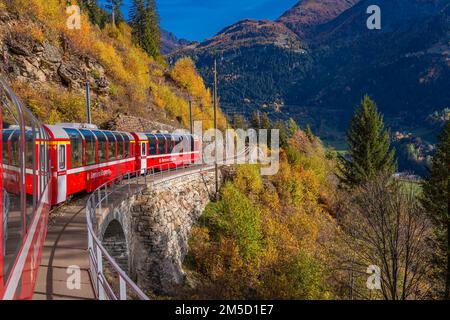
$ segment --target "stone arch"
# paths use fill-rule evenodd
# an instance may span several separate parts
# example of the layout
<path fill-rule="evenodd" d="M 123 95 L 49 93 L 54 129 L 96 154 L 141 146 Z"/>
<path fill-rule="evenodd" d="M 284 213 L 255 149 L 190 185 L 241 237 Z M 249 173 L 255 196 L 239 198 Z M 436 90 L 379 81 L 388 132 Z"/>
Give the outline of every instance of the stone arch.
<path fill-rule="evenodd" d="M 112 219 L 106 226 L 103 233 L 102 240 L 102 245 L 108 252 L 119 266 L 127 273 L 129 269 L 129 253 L 127 241 L 125 232 L 120 221 L 116 219 Z"/>

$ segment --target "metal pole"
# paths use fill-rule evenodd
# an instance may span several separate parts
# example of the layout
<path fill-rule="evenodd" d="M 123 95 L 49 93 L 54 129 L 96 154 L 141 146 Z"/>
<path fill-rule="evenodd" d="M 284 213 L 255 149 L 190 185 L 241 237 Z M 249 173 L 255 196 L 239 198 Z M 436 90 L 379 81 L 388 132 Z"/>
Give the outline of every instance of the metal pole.
<path fill-rule="evenodd" d="M 193 133 L 193 116 L 192 105 L 192 101 L 190 97 L 189 102 L 189 106 L 190 122 L 190 132 L 192 136 Z"/>
<path fill-rule="evenodd" d="M 92 123 L 90 107 L 90 84 L 88 79 L 86 79 L 86 102 L 87 118 L 88 124 L 90 124 Z"/>
<path fill-rule="evenodd" d="M 217 105 L 218 101 L 217 86 L 217 61 L 215 58 L 214 63 L 214 127 L 216 136 L 215 139 L 215 192 L 215 196 L 217 200 L 219 190 L 218 171 L 218 165 L 217 160 L 218 151 L 217 134 L 216 129 L 217 131 Z"/>

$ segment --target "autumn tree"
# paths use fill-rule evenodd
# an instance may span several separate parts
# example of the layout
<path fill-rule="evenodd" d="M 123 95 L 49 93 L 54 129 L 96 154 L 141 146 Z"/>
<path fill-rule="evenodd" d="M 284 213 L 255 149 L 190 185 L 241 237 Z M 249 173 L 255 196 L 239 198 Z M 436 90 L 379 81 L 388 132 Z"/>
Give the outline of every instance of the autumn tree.
<path fill-rule="evenodd" d="M 343 183 L 348 186 L 355 186 L 360 185 L 375 177 L 381 173 L 386 173 L 391 174 L 395 172 L 397 165 L 395 158 L 395 150 L 391 149 L 389 133 L 385 128 L 383 117 L 378 111 L 376 104 L 366 95 L 355 113 L 347 133 L 347 139 L 349 147 L 349 159 L 344 157 L 340 157 L 340 178 Z"/>
<path fill-rule="evenodd" d="M 436 266 L 438 276 L 442 279 L 444 284 L 443 297 L 448 300 L 450 299 L 450 121 L 447 121 L 446 125 L 440 137 L 440 143 L 437 149 L 435 156 L 433 157 L 430 177 L 423 182 L 423 191 L 422 202 L 428 213 L 433 223 L 437 240 L 436 243 L 437 250 L 435 251 L 434 260 Z"/>
<path fill-rule="evenodd" d="M 351 276 L 348 283 L 350 297 L 359 299 L 380 298 L 391 300 L 424 299 L 429 295 L 429 279 L 431 267 L 429 260 L 432 251 L 427 242 L 432 233 L 431 225 L 419 201 L 415 196 L 414 190 L 402 187 L 388 175 L 383 174 L 365 183 L 344 197 L 348 199 L 346 213 L 339 217 L 346 235 L 345 242 L 349 249 L 342 266 L 349 271 Z M 366 273 L 369 266 L 374 266 L 380 270 L 380 288 L 370 288 L 375 290 L 368 290 L 367 285 L 368 274 Z"/>

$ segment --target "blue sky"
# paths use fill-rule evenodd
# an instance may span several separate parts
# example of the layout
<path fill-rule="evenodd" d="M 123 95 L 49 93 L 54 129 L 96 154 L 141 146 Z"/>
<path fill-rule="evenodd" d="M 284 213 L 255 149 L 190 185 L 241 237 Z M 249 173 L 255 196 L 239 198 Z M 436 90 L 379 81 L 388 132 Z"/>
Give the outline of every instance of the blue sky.
<path fill-rule="evenodd" d="M 245 18 L 260 19 L 269 19 L 273 20 L 277 18 L 300 0 L 156 0 L 161 21 L 161 24 L 163 28 L 174 33 L 177 37 L 192 40 L 203 40 L 216 34 L 223 28 L 240 20 Z M 125 0 L 124 13 L 128 11 L 131 0 Z"/>

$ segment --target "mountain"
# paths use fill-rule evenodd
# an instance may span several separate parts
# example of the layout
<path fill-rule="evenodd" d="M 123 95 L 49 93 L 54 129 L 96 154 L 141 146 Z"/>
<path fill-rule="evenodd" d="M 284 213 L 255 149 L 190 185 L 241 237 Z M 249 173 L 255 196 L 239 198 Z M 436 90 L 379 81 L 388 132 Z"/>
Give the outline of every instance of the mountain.
<path fill-rule="evenodd" d="M 185 39 L 179 39 L 172 33 L 163 29 L 161 29 L 161 52 L 164 56 L 165 55 L 172 53 L 181 47 L 189 45 L 193 42 L 190 41 Z"/>
<path fill-rule="evenodd" d="M 189 46 L 176 53 L 171 59 L 185 55 L 192 56 L 206 81 L 212 83 L 211 66 L 214 58 L 218 58 L 221 104 L 228 113 L 242 113 L 247 116 L 257 109 L 267 112 L 273 119 L 293 117 L 301 124 L 311 123 L 315 132 L 325 139 L 338 145 L 345 138 L 343 133 L 354 109 L 365 93 L 369 94 L 376 100 L 389 125 L 396 129 L 404 127 L 420 127 L 428 114 L 450 105 L 450 47 L 449 0 L 306 0 L 300 2 L 274 22 L 245 20 L 224 29 L 218 34 L 202 43 Z M 377 5 L 381 8 L 382 30 L 369 30 L 365 24 L 368 18 L 367 9 L 371 5 Z M 297 46 L 283 45 L 276 41 L 281 35 Z"/>
<path fill-rule="evenodd" d="M 332 20 L 361 0 L 323 0 L 319 1 L 313 0 L 302 0 L 296 5 L 281 16 L 277 21 L 278 22 L 283 24 L 302 37 L 307 37 L 311 35 L 315 27 L 326 23 Z"/>
<path fill-rule="evenodd" d="M 258 21 L 256 20 L 246 19 L 224 29 L 217 35 L 196 46 L 196 49 L 202 51 L 208 50 L 221 51 L 231 49 L 237 47 L 251 47 L 257 44 L 260 45 L 272 45 L 294 51 L 302 51 L 302 45 L 296 34 L 291 30 L 282 24 L 267 20 Z"/>

